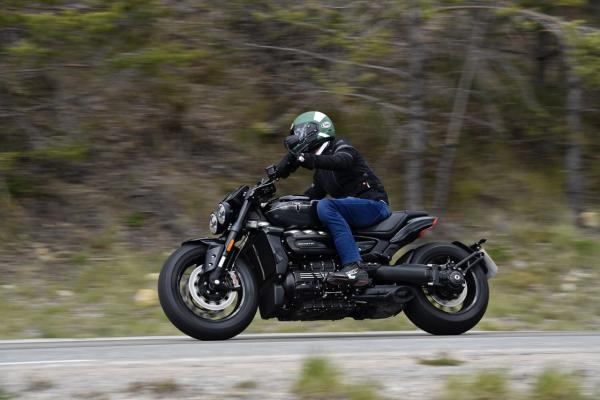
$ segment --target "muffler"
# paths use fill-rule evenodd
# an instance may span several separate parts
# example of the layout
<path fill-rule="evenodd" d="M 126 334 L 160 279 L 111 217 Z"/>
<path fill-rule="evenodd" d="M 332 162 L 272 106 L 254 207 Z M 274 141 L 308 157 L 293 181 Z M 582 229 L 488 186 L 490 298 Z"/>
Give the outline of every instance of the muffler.
<path fill-rule="evenodd" d="M 404 304 L 411 300 L 414 296 L 413 288 L 409 286 L 385 285 L 375 285 L 374 287 L 368 288 L 362 293 L 353 296 L 353 299 L 357 301 L 362 301 L 372 303 L 380 302 L 385 303 L 389 303 Z"/>
<path fill-rule="evenodd" d="M 420 264 L 402 264 L 404 265 L 392 266 L 381 266 L 375 271 L 374 280 L 378 283 L 407 283 L 417 285 L 424 285 L 433 281 L 434 275 L 433 271 L 438 269 L 431 266 Z"/>
<path fill-rule="evenodd" d="M 375 272 L 374 277 L 374 281 L 381 284 L 390 283 L 402 284 L 440 286 L 449 286 L 457 288 L 462 287 L 465 282 L 464 275 L 459 271 L 454 269 L 450 270 L 442 269 L 437 265 L 411 264 L 403 264 L 395 266 L 381 266 Z"/>

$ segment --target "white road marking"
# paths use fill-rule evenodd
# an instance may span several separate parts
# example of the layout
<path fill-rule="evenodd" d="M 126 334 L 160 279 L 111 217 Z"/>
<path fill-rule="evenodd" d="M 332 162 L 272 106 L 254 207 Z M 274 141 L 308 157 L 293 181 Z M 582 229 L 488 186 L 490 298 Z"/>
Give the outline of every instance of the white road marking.
<path fill-rule="evenodd" d="M 44 364 L 67 363 L 90 362 L 94 361 L 96 360 L 82 359 L 78 359 L 74 360 L 54 360 L 38 361 L 16 362 L 4 362 L 0 363 L 0 366 L 23 365 L 40 364 Z"/>
<path fill-rule="evenodd" d="M 318 338 L 323 339 L 352 338 L 395 337 L 412 336 L 430 338 L 435 337 L 419 330 L 414 330 L 410 331 L 378 331 L 356 332 L 320 332 L 298 333 L 276 333 L 242 334 L 237 336 L 229 341 L 252 340 L 299 339 L 311 339 Z M 29 339 L 18 339 L 0 340 L 0 345 L 33 344 L 46 344 L 100 342 L 116 342 L 125 341 L 129 342 L 144 341 L 153 341 L 178 340 L 200 343 L 200 342 L 190 337 L 183 335 L 174 335 L 170 336 L 148 336 L 114 337 L 76 338 L 51 338 Z M 543 336 L 593 336 L 599 333 L 592 331 L 484 331 L 473 330 L 456 337 L 475 336 L 530 336 L 534 335 Z"/>

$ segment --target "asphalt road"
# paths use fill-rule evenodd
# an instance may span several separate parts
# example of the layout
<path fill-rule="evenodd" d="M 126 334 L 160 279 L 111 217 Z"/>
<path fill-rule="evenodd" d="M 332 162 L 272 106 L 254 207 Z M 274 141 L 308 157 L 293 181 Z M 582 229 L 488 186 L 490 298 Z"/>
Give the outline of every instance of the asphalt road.
<path fill-rule="evenodd" d="M 108 338 L 79 340 L 62 339 L 46 340 L 0 341 L 0 385 L 27 398 L 66 398 L 89 397 L 93 394 L 114 398 L 151 398 L 158 394 L 142 388 L 147 384 L 169 378 L 177 382 L 178 398 L 290 398 L 290 389 L 303 359 L 310 355 L 321 355 L 329 357 L 344 370 L 347 380 L 374 379 L 383 384 L 385 393 L 393 397 L 407 395 L 430 399 L 433 389 L 440 390 L 446 377 L 456 373 L 468 373 L 483 369 L 505 369 L 520 385 L 526 385 L 537 372 L 550 366 L 576 371 L 583 375 L 586 387 L 591 391 L 600 386 L 600 333 L 568 332 L 504 332 L 492 333 L 476 332 L 450 337 L 436 337 L 418 332 L 380 332 L 376 333 L 288 334 L 242 335 L 226 342 L 201 342 L 185 337 Z M 439 357 L 442 352 L 465 362 L 460 367 L 432 367 L 421 364 L 420 360 Z M 248 380 L 255 382 L 256 389 L 236 389 L 237 383 Z M 31 390 L 40 379 L 52 383 L 44 390 Z M 132 396 L 131 387 L 141 391 Z"/>

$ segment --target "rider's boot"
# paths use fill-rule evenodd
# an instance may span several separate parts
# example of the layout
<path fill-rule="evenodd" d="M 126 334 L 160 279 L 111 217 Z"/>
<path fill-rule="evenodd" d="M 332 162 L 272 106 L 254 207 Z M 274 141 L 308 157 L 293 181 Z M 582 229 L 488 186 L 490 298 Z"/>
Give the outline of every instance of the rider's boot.
<path fill-rule="evenodd" d="M 346 284 L 358 287 L 367 285 L 369 282 L 369 275 L 364 269 L 360 262 L 355 262 L 350 264 L 345 265 L 341 270 L 328 274 L 327 278 L 327 282 L 333 285 L 341 285 Z"/>

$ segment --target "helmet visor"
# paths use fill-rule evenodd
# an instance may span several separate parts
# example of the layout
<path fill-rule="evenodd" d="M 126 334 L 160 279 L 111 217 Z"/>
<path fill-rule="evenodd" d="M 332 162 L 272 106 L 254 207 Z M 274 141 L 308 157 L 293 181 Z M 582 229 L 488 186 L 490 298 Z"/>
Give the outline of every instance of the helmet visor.
<path fill-rule="evenodd" d="M 319 126 L 314 122 L 310 121 L 308 122 L 302 123 L 294 126 L 291 133 L 292 135 L 297 136 L 300 141 L 302 141 L 308 137 L 312 134 L 319 132 Z"/>

